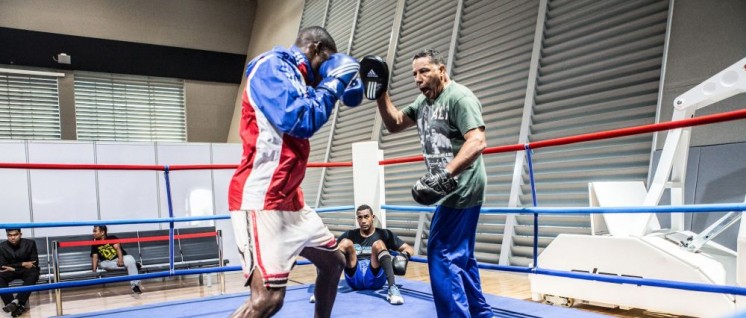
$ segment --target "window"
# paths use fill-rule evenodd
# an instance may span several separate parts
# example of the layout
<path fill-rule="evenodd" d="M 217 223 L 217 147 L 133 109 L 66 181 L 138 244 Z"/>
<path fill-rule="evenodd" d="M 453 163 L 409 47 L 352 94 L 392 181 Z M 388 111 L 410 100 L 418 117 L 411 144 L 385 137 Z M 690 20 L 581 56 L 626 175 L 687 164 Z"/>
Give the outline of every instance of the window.
<path fill-rule="evenodd" d="M 11 69 L 0 69 L 0 139 L 61 139 L 61 134 L 57 77 L 65 75 L 61 73 L 54 73 L 30 71 Z"/>
<path fill-rule="evenodd" d="M 112 74 L 75 72 L 75 104 L 77 135 L 77 140 L 136 141 L 186 141 L 186 122 L 183 80 L 177 79 Z"/>

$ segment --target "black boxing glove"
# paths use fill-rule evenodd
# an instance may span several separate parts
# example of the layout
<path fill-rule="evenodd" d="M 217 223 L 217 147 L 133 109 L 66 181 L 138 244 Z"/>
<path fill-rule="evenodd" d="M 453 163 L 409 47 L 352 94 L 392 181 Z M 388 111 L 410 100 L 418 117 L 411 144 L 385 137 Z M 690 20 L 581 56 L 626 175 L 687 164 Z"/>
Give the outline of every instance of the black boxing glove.
<path fill-rule="evenodd" d="M 407 252 L 402 252 L 395 256 L 392 262 L 393 270 L 395 275 L 397 275 L 402 276 L 406 274 L 408 263 L 410 256 Z"/>
<path fill-rule="evenodd" d="M 454 191 L 458 185 L 456 179 L 451 176 L 449 172 L 444 169 L 433 174 L 431 173 L 427 173 L 414 184 L 411 190 L 412 196 L 417 203 L 424 205 L 431 205 L 437 203 L 438 201 Z"/>
<path fill-rule="evenodd" d="M 365 97 L 370 100 L 375 100 L 382 96 L 388 87 L 389 75 L 388 67 L 385 61 L 380 57 L 374 55 L 370 55 L 364 57 L 360 62 L 360 67 L 359 74 L 364 86 Z"/>

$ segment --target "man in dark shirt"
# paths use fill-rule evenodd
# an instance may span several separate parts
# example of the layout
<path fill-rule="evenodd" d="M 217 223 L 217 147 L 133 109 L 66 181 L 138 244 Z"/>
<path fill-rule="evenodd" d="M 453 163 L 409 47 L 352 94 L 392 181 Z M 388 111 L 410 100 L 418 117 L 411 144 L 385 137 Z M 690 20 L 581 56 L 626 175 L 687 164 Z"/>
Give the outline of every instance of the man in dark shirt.
<path fill-rule="evenodd" d="M 137 264 L 133 256 L 127 254 L 127 252 L 123 249 L 119 243 L 105 243 L 103 244 L 95 244 L 91 246 L 92 271 L 96 272 L 99 266 L 104 269 L 109 270 L 115 270 L 125 267 L 129 275 L 138 275 L 138 269 Z M 119 238 L 114 235 L 108 235 L 108 230 L 106 225 L 102 225 L 93 227 L 93 233 L 94 241 L 99 240 L 116 240 Z M 136 294 L 141 294 L 142 292 L 139 279 L 130 281 L 132 291 Z"/>
<path fill-rule="evenodd" d="M 8 287 L 10 282 L 15 279 L 22 279 L 24 286 L 37 284 L 40 274 L 38 266 L 38 255 L 35 241 L 28 239 L 23 239 L 22 234 L 20 229 L 6 229 L 6 233 L 8 239 L 0 244 L 0 288 Z M 26 309 L 26 304 L 31 292 L 23 292 L 17 294 L 15 300 L 12 294 L 4 294 L 0 295 L 4 303 L 3 312 L 11 313 L 12 317 L 19 317 Z"/>
<path fill-rule="evenodd" d="M 405 270 L 406 262 L 413 253 L 413 249 L 390 230 L 375 227 L 375 217 L 369 205 L 360 205 L 356 211 L 356 218 L 360 229 L 349 230 L 345 232 L 338 238 L 340 250 L 345 254 L 346 262 L 344 272 L 345 280 L 351 288 L 358 290 L 376 290 L 382 288 L 384 284 L 388 283 L 387 299 L 391 304 L 398 305 L 404 302 L 399 290 L 395 283 L 394 262 L 402 262 Z M 394 250 L 399 252 L 396 260 L 390 255 L 389 250 Z"/>

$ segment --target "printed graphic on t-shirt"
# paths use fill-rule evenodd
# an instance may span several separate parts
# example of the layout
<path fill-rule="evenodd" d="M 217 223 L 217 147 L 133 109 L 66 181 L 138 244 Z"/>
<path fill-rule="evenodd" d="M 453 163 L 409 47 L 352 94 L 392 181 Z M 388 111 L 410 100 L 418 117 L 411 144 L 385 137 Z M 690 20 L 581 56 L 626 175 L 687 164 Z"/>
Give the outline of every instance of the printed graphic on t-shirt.
<path fill-rule="evenodd" d="M 453 149 L 448 134 L 448 113 L 449 109 L 447 105 L 442 105 L 437 102 L 429 106 L 423 105 L 417 119 L 418 130 L 420 134 L 420 139 L 424 154 L 426 164 L 430 172 L 434 173 L 445 168 L 448 163 L 454 158 Z"/>
<path fill-rule="evenodd" d="M 354 244 L 355 252 L 356 250 L 356 255 L 361 256 L 370 256 L 372 253 L 372 246 L 362 246 L 359 244 Z"/>
<path fill-rule="evenodd" d="M 113 260 L 113 259 L 118 257 L 116 249 L 110 244 L 107 244 L 99 246 L 97 248 L 98 253 L 106 260 Z"/>

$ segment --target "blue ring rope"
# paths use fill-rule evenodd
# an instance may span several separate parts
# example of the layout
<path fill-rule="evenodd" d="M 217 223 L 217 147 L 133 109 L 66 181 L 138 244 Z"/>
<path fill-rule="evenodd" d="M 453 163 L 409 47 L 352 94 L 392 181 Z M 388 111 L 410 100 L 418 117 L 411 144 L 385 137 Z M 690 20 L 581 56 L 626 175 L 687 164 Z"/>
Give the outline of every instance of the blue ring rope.
<path fill-rule="evenodd" d="M 479 268 L 512 272 L 529 273 L 611 283 L 638 285 L 669 288 L 683 290 L 728 294 L 746 296 L 746 287 L 681 282 L 665 280 L 612 276 L 596 274 L 572 272 L 539 268 L 534 269 L 526 267 L 497 265 L 491 264 L 478 263 Z M 201 269 L 176 270 L 172 273 L 168 272 L 160 272 L 117 277 L 112 277 L 75 281 L 3 288 L 3 293 L 33 292 L 53 289 L 78 287 L 125 281 L 185 275 L 238 271 L 242 270 L 240 266 L 226 266 Z M 410 261 L 426 263 L 427 258 L 416 256 L 411 256 Z M 301 265 L 312 264 L 308 261 L 302 260 L 296 264 Z"/>
<path fill-rule="evenodd" d="M 583 273 L 548 269 L 500 265 L 478 263 L 478 267 L 484 269 L 544 275 L 570 278 L 620 284 L 640 285 L 645 286 L 660 287 L 683 290 L 739 295 L 743 296 L 746 295 L 746 287 L 683 282 L 655 279 L 614 276 L 599 274 Z M 427 259 L 423 257 L 414 256 L 409 259 L 416 262 L 427 263 Z"/>
<path fill-rule="evenodd" d="M 562 277 L 611 283 L 637 285 L 657 287 L 714 293 L 719 293 L 746 296 L 746 287 L 745 287 L 683 282 L 656 279 L 613 276 L 606 275 L 574 272 L 537 268 L 532 272 L 536 274 Z"/>
<path fill-rule="evenodd" d="M 746 204 L 699 204 L 701 205 L 671 206 L 629 207 L 586 207 L 564 208 L 528 207 L 514 208 L 482 208 L 480 213 L 489 214 L 528 214 L 532 213 L 547 214 L 591 214 L 612 213 L 616 214 L 623 213 L 665 213 L 688 212 L 698 212 L 705 213 L 739 211 L 746 211 Z M 119 220 L 96 220 L 84 221 L 48 222 L 0 223 L 0 229 L 13 228 L 34 228 L 65 227 L 103 225 L 144 224 L 155 223 L 182 222 L 231 219 L 227 213 L 221 215 L 181 217 Z M 381 205 L 381 209 L 400 211 L 425 212 L 435 212 L 435 207 L 402 206 L 394 205 Z M 353 210 L 354 206 L 342 206 L 316 209 L 318 213 Z"/>
<path fill-rule="evenodd" d="M 356 208 L 352 205 L 347 205 L 349 206 L 328 207 L 314 209 L 318 213 L 329 212 L 344 211 L 348 211 L 353 210 Z"/>
<path fill-rule="evenodd" d="M 33 285 L 27 286 L 11 287 L 2 289 L 3 293 L 8 293 L 29 292 L 63 288 L 79 287 L 126 281 L 146 279 L 186 275 L 212 273 L 234 271 L 241 271 L 241 266 L 228 266 L 224 267 L 218 267 L 198 269 L 189 269 L 169 271 L 163 271 L 159 272 L 115 277 L 109 277 L 83 280 Z"/>
<path fill-rule="evenodd" d="M 680 206 L 641 206 L 619 207 L 563 207 L 559 208 L 543 207 L 492 208 L 482 208 L 480 213 L 491 214 L 529 214 L 533 213 L 546 214 L 597 214 L 608 213 L 617 214 L 656 213 L 701 212 L 706 213 L 717 212 L 746 211 L 746 204 L 740 203 L 731 203 L 729 204 L 704 204 Z M 436 209 L 432 207 L 405 206 L 392 205 L 381 205 L 381 209 L 401 211 L 426 212 L 432 212 Z"/>
<path fill-rule="evenodd" d="M 629 284 L 705 292 L 718 293 L 746 296 L 746 287 L 681 282 L 655 279 L 634 278 L 572 272 L 548 269 L 498 265 L 478 263 L 479 268 L 515 272 L 519 272 L 622 284 Z M 742 211 L 746 210 L 746 204 L 706 204 L 702 205 L 642 207 L 568 208 L 484 208 L 481 212 L 494 213 L 631 213 L 672 212 L 711 212 Z M 239 266 L 227 266 L 203 269 L 171 270 L 167 272 L 141 274 L 130 276 L 101 278 L 81 281 L 76 281 L 4 288 L 3 292 L 12 293 L 94 285 L 116 282 L 181 275 L 211 273 L 242 270 Z M 22 228 L 113 224 L 129 224 L 175 222 L 182 222 L 198 220 L 207 220 L 230 219 L 229 215 L 208 216 L 156 219 L 100 221 L 64 222 L 22 223 L 10 223 L 0 224 L 0 228 Z M 409 211 L 432 212 L 435 208 L 427 207 L 397 206 L 393 205 L 382 205 L 381 209 Z M 319 208 L 316 212 L 327 212 L 345 210 L 351 210 L 353 206 Z M 414 256 L 410 259 L 419 262 L 426 262 L 426 258 Z M 311 264 L 307 261 L 298 261 L 299 265 Z"/>

